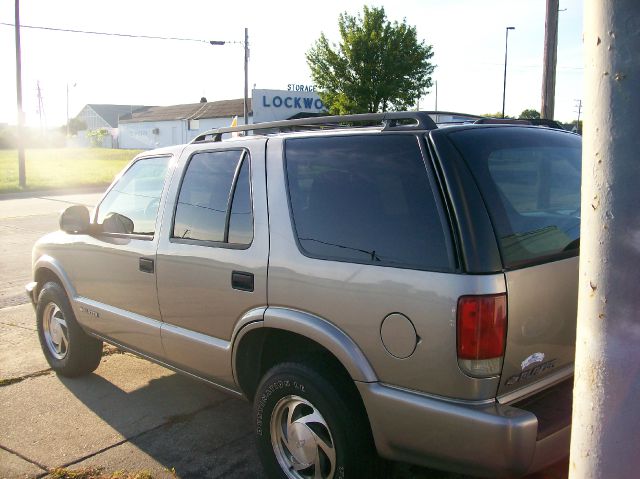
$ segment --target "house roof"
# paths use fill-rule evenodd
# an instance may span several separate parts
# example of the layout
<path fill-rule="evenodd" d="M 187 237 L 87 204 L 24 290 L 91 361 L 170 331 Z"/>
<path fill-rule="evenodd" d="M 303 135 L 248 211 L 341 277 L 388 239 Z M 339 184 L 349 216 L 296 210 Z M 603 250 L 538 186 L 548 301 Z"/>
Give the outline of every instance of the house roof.
<path fill-rule="evenodd" d="M 87 107 L 89 107 L 113 128 L 117 128 L 119 118 L 126 115 L 130 115 L 133 112 L 140 111 L 151 107 L 148 106 L 140 105 L 124 105 L 102 104 L 88 104 Z"/>
<path fill-rule="evenodd" d="M 120 117 L 120 123 L 129 123 L 159 121 L 217 118 L 240 116 L 244 115 L 244 99 L 240 99 L 226 100 L 213 102 L 149 107 L 143 110 L 133 112 L 123 117 Z M 251 113 L 251 99 L 248 99 L 248 108 Z"/>

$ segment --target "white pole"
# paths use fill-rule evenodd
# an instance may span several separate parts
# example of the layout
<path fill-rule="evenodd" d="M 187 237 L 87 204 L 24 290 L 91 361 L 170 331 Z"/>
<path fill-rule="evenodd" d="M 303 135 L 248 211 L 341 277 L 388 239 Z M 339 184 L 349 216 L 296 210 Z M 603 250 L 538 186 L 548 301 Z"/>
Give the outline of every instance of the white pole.
<path fill-rule="evenodd" d="M 584 42 L 586 63 L 582 203 L 580 275 L 573 419 L 569 478 L 576 479 L 637 478 L 640 470 L 640 170 L 640 133 L 640 19 L 640 7 L 637 0 L 590 0 L 585 2 Z"/>

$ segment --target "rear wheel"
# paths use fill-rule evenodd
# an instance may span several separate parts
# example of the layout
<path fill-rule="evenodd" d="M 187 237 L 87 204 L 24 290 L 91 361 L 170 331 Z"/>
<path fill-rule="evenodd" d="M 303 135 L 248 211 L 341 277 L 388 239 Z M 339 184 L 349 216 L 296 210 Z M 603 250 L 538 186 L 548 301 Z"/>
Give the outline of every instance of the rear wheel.
<path fill-rule="evenodd" d="M 95 370 L 99 365 L 102 353 L 102 341 L 96 339 L 87 335 L 78 324 L 65 292 L 61 286 L 54 282 L 48 282 L 43 287 L 38 297 L 36 312 L 38 333 L 42 349 L 47 360 L 53 370 L 64 376 L 72 377 L 89 373 Z"/>
<path fill-rule="evenodd" d="M 269 476 L 290 479 L 320 479 L 374 477 L 377 459 L 369 431 L 351 394 L 336 380 L 329 381 L 307 365 L 295 363 L 284 363 L 273 368 L 267 372 L 258 388 L 254 402 L 257 443 L 262 462 Z"/>

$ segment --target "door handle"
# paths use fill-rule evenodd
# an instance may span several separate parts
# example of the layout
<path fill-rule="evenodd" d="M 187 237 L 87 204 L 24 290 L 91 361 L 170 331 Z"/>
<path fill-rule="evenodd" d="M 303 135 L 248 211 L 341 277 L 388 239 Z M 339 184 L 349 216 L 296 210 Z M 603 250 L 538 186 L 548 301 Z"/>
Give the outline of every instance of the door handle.
<path fill-rule="evenodd" d="M 243 291 L 252 292 L 254 291 L 254 276 L 252 273 L 237 271 L 233 271 L 231 278 L 231 284 L 232 288 Z"/>
<path fill-rule="evenodd" d="M 153 259 L 141 257 L 140 259 L 139 257 L 139 270 L 146 273 L 154 273 L 154 261 Z"/>

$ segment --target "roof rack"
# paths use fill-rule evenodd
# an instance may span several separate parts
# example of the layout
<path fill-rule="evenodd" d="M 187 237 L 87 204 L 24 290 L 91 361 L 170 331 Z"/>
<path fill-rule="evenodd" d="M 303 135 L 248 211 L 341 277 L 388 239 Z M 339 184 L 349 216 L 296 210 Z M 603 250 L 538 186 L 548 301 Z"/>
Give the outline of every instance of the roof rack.
<path fill-rule="evenodd" d="M 286 120 L 220 128 L 205 132 L 197 136 L 191 143 L 220 142 L 224 133 L 242 132 L 268 130 L 277 132 L 294 131 L 311 127 L 332 129 L 344 127 L 354 127 L 346 123 L 369 123 L 365 126 L 382 125 L 382 131 L 396 131 L 429 130 L 437 129 L 437 125 L 431 117 L 429 112 L 417 111 L 419 112 L 395 112 L 313 117 L 290 120 Z"/>
<path fill-rule="evenodd" d="M 499 118 L 485 117 L 475 121 L 476 124 L 515 124 L 528 125 L 532 124 L 527 120 L 523 119 Z"/>
<path fill-rule="evenodd" d="M 517 119 L 497 118 L 493 118 L 487 117 L 476 120 L 474 123 L 479 124 L 518 124 L 525 125 L 544 126 L 549 128 L 556 129 L 565 130 L 560 123 L 554 120 L 544 119 Z"/>

